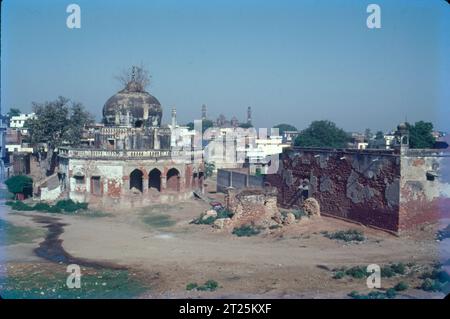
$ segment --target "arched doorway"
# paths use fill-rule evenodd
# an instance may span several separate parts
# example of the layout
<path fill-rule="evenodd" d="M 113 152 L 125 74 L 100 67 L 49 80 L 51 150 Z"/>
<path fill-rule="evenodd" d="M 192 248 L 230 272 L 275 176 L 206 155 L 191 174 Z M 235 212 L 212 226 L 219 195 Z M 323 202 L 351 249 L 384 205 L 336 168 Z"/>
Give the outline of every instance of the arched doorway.
<path fill-rule="evenodd" d="M 149 186 L 148 184 L 149 189 L 155 189 L 160 192 L 161 190 L 161 171 L 156 168 L 154 168 L 149 174 Z"/>
<path fill-rule="evenodd" d="M 143 172 L 138 169 L 136 169 L 132 171 L 130 175 L 130 189 L 134 189 L 133 188 L 138 190 L 141 192 L 143 192 Z"/>
<path fill-rule="evenodd" d="M 167 173 L 167 180 L 166 184 L 167 190 L 175 191 L 179 191 L 180 187 L 180 174 L 178 170 L 174 168 L 171 168 Z"/>

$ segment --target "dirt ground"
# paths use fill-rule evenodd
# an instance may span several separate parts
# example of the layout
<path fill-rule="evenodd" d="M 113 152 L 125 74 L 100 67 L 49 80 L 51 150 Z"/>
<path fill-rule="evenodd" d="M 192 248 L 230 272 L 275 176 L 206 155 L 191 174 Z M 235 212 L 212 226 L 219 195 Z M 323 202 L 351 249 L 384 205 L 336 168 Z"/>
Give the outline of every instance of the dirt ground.
<path fill-rule="evenodd" d="M 15 213 L 2 204 L 0 217 L 15 225 L 42 229 L 45 225 L 34 222 L 31 216 L 53 216 L 66 225 L 60 237 L 63 249 L 69 254 L 78 258 L 124 266 L 140 273 L 143 281 L 147 281 L 151 288 L 137 296 L 143 298 L 343 298 L 353 290 L 367 293 L 366 279 L 333 279 L 332 269 L 359 265 L 382 264 L 393 262 L 413 263 L 417 265 L 429 265 L 438 261 L 448 261 L 450 254 L 448 242 L 437 242 L 434 238 L 435 229 L 431 226 L 412 236 L 397 237 L 387 233 L 328 217 L 302 220 L 294 224 L 250 237 L 238 237 L 230 233 L 213 229 L 210 225 L 190 225 L 190 221 L 209 208 L 208 203 L 193 199 L 188 201 L 169 205 L 159 205 L 126 211 L 111 211 L 99 217 L 77 216 L 31 212 Z M 1 246 L 0 263 L 5 268 L 36 263 L 52 267 L 50 263 L 37 256 L 33 251 L 44 239 L 38 238 L 32 242 Z M 326 238 L 321 232 L 359 228 L 368 239 L 361 243 L 346 243 Z M 212 279 L 219 283 L 219 289 L 210 292 L 185 290 L 188 283 L 202 283 Z M 416 289 L 409 289 L 399 297 L 412 298 L 443 298 L 441 293 L 429 293 Z M 418 284 L 416 277 L 411 275 L 404 278 L 382 279 L 382 288 L 390 288 L 402 279 L 414 287 Z M 209 193 L 211 199 L 220 200 L 222 195 Z M 450 221 L 441 221 L 447 225 Z"/>

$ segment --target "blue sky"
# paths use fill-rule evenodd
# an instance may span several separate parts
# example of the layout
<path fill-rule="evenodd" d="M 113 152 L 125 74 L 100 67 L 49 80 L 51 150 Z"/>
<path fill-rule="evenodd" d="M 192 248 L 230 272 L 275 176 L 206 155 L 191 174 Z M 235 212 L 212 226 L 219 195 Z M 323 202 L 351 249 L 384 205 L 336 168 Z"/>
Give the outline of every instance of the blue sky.
<path fill-rule="evenodd" d="M 216 118 L 220 113 L 244 120 L 247 106 L 252 106 L 254 123 L 259 127 L 268 127 L 285 121 L 303 129 L 313 120 L 324 119 L 332 120 L 348 131 L 390 129 L 406 118 L 411 122 L 422 120 L 433 121 L 439 129 L 450 130 L 450 30 L 450 7 L 444 0 L 346 1 L 233 0 L 185 1 L 152 1 L 83 0 L 61 1 L 4 0 L 1 19 L 2 27 L 2 85 L 1 100 L 3 113 L 13 106 L 29 112 L 32 101 L 42 102 L 62 95 L 83 103 L 99 120 L 103 103 L 122 87 L 113 77 L 130 65 L 143 63 L 150 71 L 153 81 L 148 91 L 159 99 L 164 109 L 163 121 L 168 122 L 171 107 L 176 106 L 179 122 L 187 122 L 200 117 L 201 104 L 207 104 L 209 116 Z M 366 27 L 366 6 L 374 2 L 381 6 L 382 29 L 371 30 Z M 66 27 L 66 6 L 75 2 L 81 6 L 81 29 L 71 30 Z"/>

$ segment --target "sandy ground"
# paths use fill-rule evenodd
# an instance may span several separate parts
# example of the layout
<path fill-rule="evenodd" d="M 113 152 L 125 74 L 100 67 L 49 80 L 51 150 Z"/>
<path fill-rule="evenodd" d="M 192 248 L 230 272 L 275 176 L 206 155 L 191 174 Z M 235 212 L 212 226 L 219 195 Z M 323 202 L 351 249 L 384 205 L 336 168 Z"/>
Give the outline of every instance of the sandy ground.
<path fill-rule="evenodd" d="M 186 202 L 111 213 L 110 216 L 97 218 L 80 216 L 59 215 L 29 212 L 22 214 L 11 213 L 8 207 L 2 206 L 0 217 L 20 226 L 44 227 L 33 222 L 29 215 L 55 216 L 65 223 L 62 246 L 67 252 L 76 257 L 122 265 L 146 273 L 152 280 L 152 290 L 142 295 L 143 298 L 249 297 L 262 298 L 343 298 L 352 290 L 367 291 L 365 279 L 333 279 L 331 269 L 343 266 L 382 264 L 393 262 L 412 262 L 425 265 L 440 260 L 448 260 L 450 256 L 449 245 L 437 242 L 433 239 L 432 232 L 426 230 L 415 236 L 398 237 L 379 231 L 327 217 L 306 220 L 271 232 L 253 237 L 237 237 L 229 233 L 215 230 L 211 226 L 188 224 L 209 206 L 199 199 Z M 38 239 L 30 244 L 19 244 L 1 247 L 0 263 L 33 262 L 41 260 L 32 251 L 44 239 Z M 349 244 L 325 238 L 320 232 L 325 231 L 345 230 L 350 228 L 363 230 L 368 239 L 360 244 Z M 220 288 L 213 292 L 186 291 L 186 285 L 191 282 L 202 283 L 210 279 L 219 282 Z M 144 217 L 166 214 L 176 223 L 167 227 L 145 224 Z M 429 294 L 412 288 L 404 297 L 440 297 L 440 294 Z M 382 286 L 388 288 L 397 283 L 399 279 L 383 279 Z"/>

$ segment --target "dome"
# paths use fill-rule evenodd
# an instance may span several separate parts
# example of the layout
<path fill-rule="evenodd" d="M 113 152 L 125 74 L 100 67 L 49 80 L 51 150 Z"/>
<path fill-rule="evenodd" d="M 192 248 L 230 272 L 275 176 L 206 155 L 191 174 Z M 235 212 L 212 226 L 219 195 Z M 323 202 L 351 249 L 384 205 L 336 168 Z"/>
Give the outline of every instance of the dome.
<path fill-rule="evenodd" d="M 153 96 L 144 90 L 142 86 L 138 82 L 130 81 L 125 88 L 114 95 L 107 100 L 103 108 L 103 115 L 104 123 L 109 126 L 118 125 L 129 125 L 137 127 L 146 126 L 161 126 L 162 109 L 159 101 Z"/>

